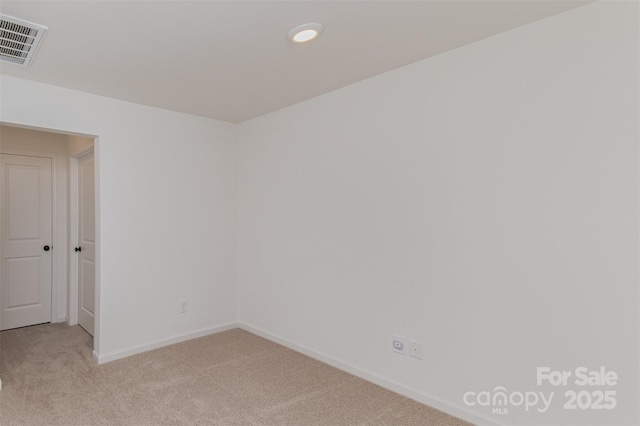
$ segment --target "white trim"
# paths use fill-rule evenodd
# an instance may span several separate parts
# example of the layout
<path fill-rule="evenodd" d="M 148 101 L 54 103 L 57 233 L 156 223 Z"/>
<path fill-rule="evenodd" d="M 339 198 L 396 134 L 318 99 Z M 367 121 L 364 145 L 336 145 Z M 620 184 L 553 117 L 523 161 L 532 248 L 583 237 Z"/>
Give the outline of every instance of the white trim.
<path fill-rule="evenodd" d="M 80 133 L 63 129 L 37 126 L 26 123 L 20 123 L 0 120 L 0 125 L 5 125 L 24 129 L 47 132 L 71 136 L 79 136 L 93 139 L 93 146 L 95 162 L 95 226 L 96 238 L 95 242 L 96 246 L 95 281 L 96 300 L 95 313 L 95 327 L 93 339 L 94 352 L 99 354 L 100 348 L 100 341 L 101 307 L 100 303 L 101 297 L 101 249 L 100 245 L 101 237 L 100 214 L 100 140 L 99 136 L 86 133 Z M 68 240 L 64 251 L 67 255 L 66 259 L 69 259 L 68 253 L 70 246 Z M 61 271 L 66 274 L 68 266 L 68 260 Z M 68 295 L 67 297 L 67 313 L 69 312 Z M 65 216 L 65 220 L 68 220 L 68 210 Z M 65 286 L 68 286 L 68 279 L 65 279 Z M 70 158 L 69 152 L 64 158 Z M 65 238 L 69 235 L 67 231 Z M 0 150 L 2 148 L 0 143 Z M 69 207 L 67 202 L 67 209 Z"/>
<path fill-rule="evenodd" d="M 356 376 L 394 392 L 444 412 L 451 415 L 478 425 L 498 425 L 495 421 L 470 412 L 466 409 L 462 407 L 453 405 L 409 387 L 387 378 L 324 354 L 318 352 L 305 346 L 294 343 L 289 340 L 242 322 L 238 322 L 237 327 L 303 354 L 336 368 Z"/>
<path fill-rule="evenodd" d="M 95 215 L 94 219 L 95 233 L 95 300 L 94 323 L 94 337 L 93 335 L 94 351 L 96 354 L 100 354 L 101 318 L 101 224 L 100 217 L 101 219 L 100 179 L 101 171 L 100 166 L 101 162 L 100 147 L 100 137 L 93 137 L 93 143 L 94 165 L 94 185 Z"/>
<path fill-rule="evenodd" d="M 98 364 L 102 364 L 131 356 L 137 354 L 197 338 L 230 330 L 238 327 L 237 323 L 228 323 L 225 324 L 188 333 L 157 341 L 125 350 L 103 355 L 98 354 L 94 349 L 93 353 L 93 357 Z"/>
<path fill-rule="evenodd" d="M 78 239 L 78 158 L 69 156 L 69 210 L 68 214 L 69 220 L 69 248 L 68 253 L 71 254 L 71 247 L 77 247 Z M 69 317 L 68 322 L 70 326 L 78 324 L 78 312 L 77 308 L 78 288 L 78 255 L 69 255 L 69 282 L 67 302 L 68 304 L 68 313 Z"/>
<path fill-rule="evenodd" d="M 71 154 L 69 155 L 73 158 L 79 159 L 88 155 L 94 152 L 94 149 L 93 144 L 92 146 L 78 151 Z"/>
<path fill-rule="evenodd" d="M 2 148 L 0 153 L 10 155 L 17 155 L 34 157 L 38 157 L 53 158 L 54 155 L 58 155 L 52 151 L 38 151 L 26 150 L 7 148 Z"/>

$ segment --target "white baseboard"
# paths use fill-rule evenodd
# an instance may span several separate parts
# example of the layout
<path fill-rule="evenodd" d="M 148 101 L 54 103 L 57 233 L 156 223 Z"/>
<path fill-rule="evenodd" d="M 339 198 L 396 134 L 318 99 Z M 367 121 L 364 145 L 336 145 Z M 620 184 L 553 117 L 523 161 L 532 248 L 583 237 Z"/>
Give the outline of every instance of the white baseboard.
<path fill-rule="evenodd" d="M 440 400 L 387 378 L 339 360 L 271 333 L 245 323 L 229 323 L 180 335 L 139 346 L 133 348 L 104 355 L 98 354 L 94 351 L 92 355 L 97 364 L 102 364 L 166 346 L 209 335 L 218 333 L 232 329 L 239 328 L 284 346 L 358 377 L 449 414 L 478 425 L 494 425 L 499 424 L 494 421 L 470 412 L 464 408 Z"/>
<path fill-rule="evenodd" d="M 494 425 L 499 424 L 492 420 L 488 419 L 468 411 L 462 407 L 456 406 L 438 399 L 379 375 L 326 355 L 304 346 L 292 342 L 286 339 L 245 323 L 239 321 L 237 327 L 284 346 L 339 369 L 409 398 L 444 412 L 451 415 L 478 425 Z"/>
<path fill-rule="evenodd" d="M 122 351 L 114 352 L 105 355 L 99 354 L 94 351 L 92 355 L 94 359 L 98 364 L 102 364 L 124 358 L 133 355 L 170 345 L 205 336 L 229 330 L 238 327 L 236 323 L 228 323 L 219 326 L 208 328 L 161 340 Z"/>

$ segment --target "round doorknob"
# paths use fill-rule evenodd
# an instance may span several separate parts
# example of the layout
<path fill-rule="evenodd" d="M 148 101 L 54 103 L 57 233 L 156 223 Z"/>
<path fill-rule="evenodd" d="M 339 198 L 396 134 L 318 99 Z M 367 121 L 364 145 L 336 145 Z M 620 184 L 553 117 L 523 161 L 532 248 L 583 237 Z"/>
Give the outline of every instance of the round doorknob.
<path fill-rule="evenodd" d="M 44 251 L 48 251 L 50 250 L 50 246 L 48 245 L 46 245 L 43 247 Z"/>

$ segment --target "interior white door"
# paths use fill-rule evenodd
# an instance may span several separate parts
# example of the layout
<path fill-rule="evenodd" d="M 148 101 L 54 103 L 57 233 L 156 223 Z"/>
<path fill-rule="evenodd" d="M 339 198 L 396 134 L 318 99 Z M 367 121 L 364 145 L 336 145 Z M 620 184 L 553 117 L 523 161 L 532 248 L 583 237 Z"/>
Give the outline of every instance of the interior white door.
<path fill-rule="evenodd" d="M 91 153 L 78 160 L 78 204 L 79 208 L 78 217 L 78 238 L 79 244 L 75 249 L 78 254 L 78 324 L 93 336 L 94 332 L 95 302 L 95 212 L 94 179 L 94 157 Z"/>
<path fill-rule="evenodd" d="M 0 273 L 2 330 L 43 323 L 51 322 L 52 248 L 52 166 L 50 158 L 17 155 L 1 154 L 0 165 L 1 180 L 0 197 L 2 207 L 1 236 L 2 267 Z"/>

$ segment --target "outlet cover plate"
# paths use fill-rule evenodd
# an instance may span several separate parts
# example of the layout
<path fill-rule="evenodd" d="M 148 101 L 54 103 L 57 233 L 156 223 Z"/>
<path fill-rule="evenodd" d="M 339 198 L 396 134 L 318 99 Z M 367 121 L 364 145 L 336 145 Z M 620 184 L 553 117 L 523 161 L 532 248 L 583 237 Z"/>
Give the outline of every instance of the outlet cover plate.
<path fill-rule="evenodd" d="M 409 340 L 408 345 L 408 355 L 411 357 L 419 359 L 423 359 L 423 351 L 422 344 L 421 342 L 413 341 Z"/>
<path fill-rule="evenodd" d="M 392 348 L 394 352 L 404 355 L 407 355 L 409 350 L 408 343 L 408 339 L 404 337 L 396 335 L 392 335 Z"/>

